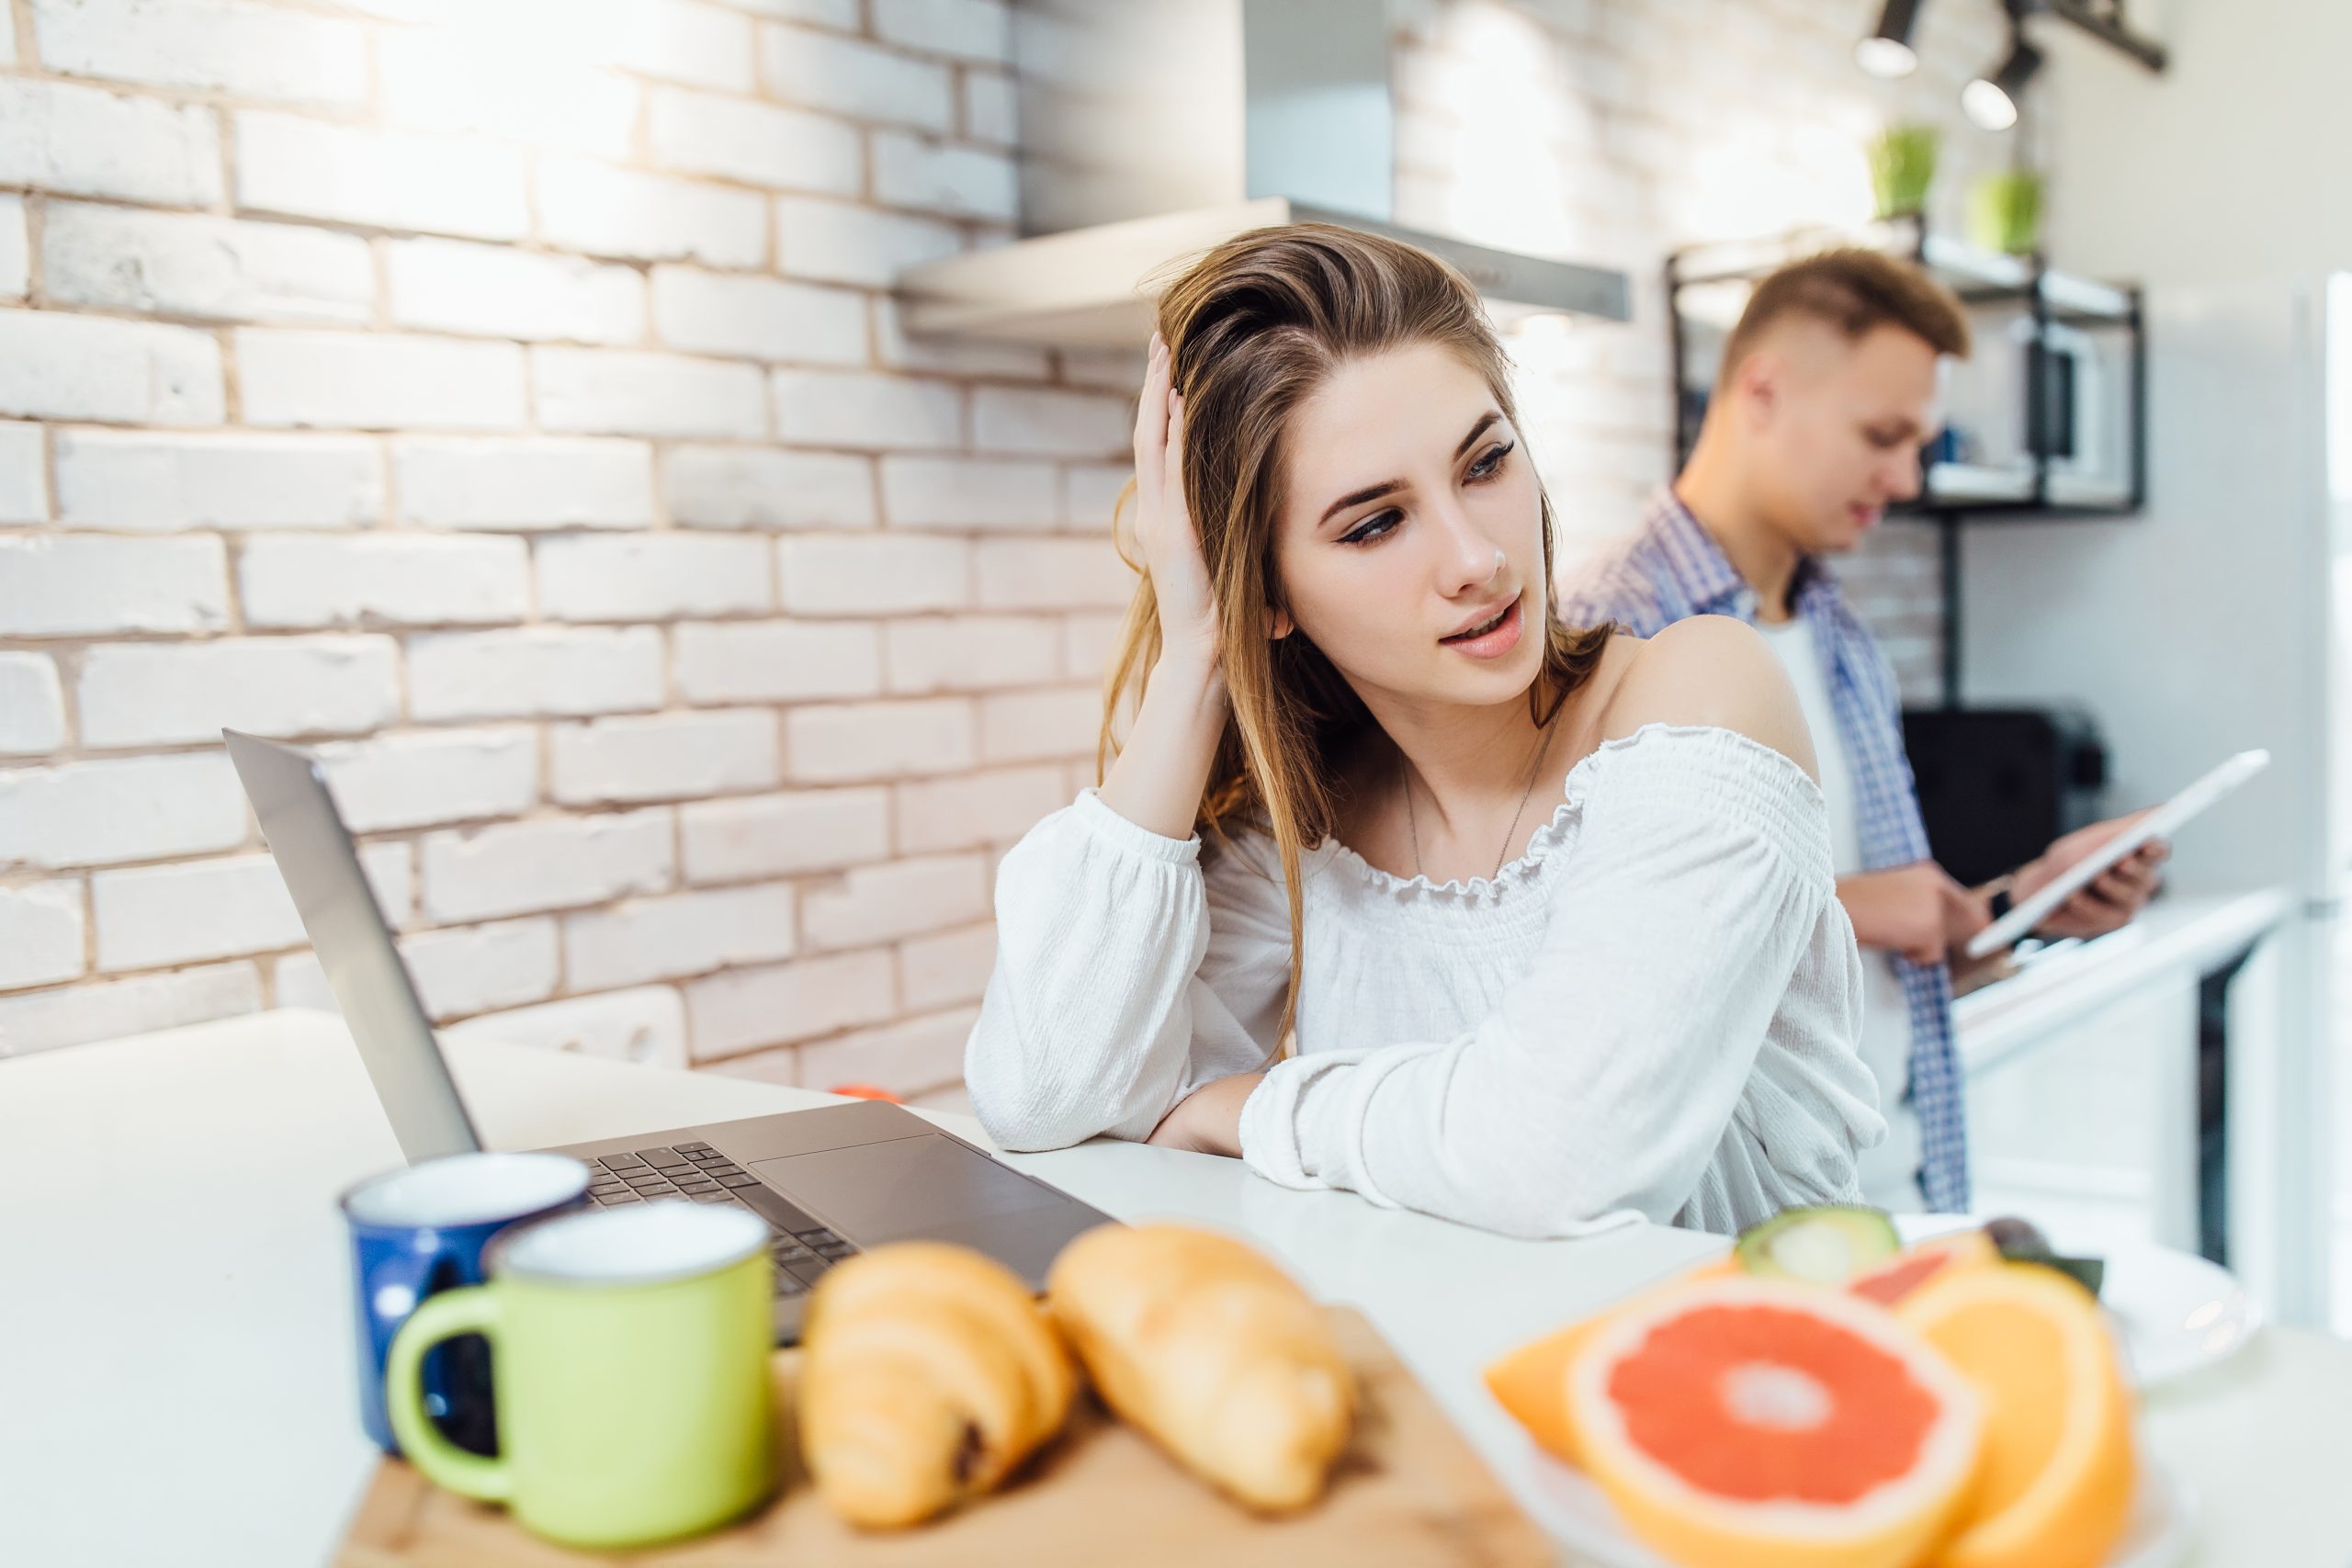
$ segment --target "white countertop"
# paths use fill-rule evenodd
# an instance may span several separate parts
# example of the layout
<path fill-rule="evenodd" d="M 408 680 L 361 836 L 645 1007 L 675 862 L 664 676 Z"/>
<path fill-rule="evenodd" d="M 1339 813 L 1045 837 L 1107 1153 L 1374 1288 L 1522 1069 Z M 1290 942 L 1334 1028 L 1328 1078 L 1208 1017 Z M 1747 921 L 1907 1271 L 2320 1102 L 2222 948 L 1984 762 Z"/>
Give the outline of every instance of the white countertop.
<path fill-rule="evenodd" d="M 2292 909 L 2288 891 L 2273 888 L 2232 895 L 2161 897 L 2123 929 L 2092 941 L 2062 943 L 2034 956 L 2015 974 L 1959 998 L 1954 1010 L 1956 1038 L 1966 1071 L 1976 1075 L 2106 1005 L 2169 974 L 2195 979 L 2276 927 Z"/>
<path fill-rule="evenodd" d="M 337 1540 L 375 1456 L 356 1420 L 345 1242 L 333 1200 L 352 1180 L 398 1163 L 398 1152 L 339 1018 L 285 1010 L 0 1063 L 0 1234 L 8 1239 L 0 1318 L 0 1562 L 96 1568 L 290 1568 L 318 1563 Z M 1286 1192 L 1231 1161 L 1128 1145 L 1100 1144 L 1012 1160 L 1120 1217 L 1183 1216 L 1250 1235 L 1325 1299 L 1361 1305 L 1521 1497 L 1537 1505 L 1535 1450 L 1484 1392 L 1477 1372 L 1494 1355 L 1722 1247 L 1721 1238 L 1649 1226 L 1574 1242 L 1521 1243 L 1335 1194 Z M 2343 1568 L 2352 1508 L 2337 1463 L 2352 1417 L 2352 1348 L 2317 1335 L 2275 1329 L 2230 1362 L 2152 1397 L 2145 1417 L 2150 1447 L 2200 1495 L 2206 1521 L 2201 1563 Z M 827 1100 L 813 1092 L 460 1040 L 449 1047 L 463 1092 L 492 1145 L 522 1148 L 797 1108 Z M 934 1113 L 933 1119 L 982 1143 L 969 1119 Z"/>

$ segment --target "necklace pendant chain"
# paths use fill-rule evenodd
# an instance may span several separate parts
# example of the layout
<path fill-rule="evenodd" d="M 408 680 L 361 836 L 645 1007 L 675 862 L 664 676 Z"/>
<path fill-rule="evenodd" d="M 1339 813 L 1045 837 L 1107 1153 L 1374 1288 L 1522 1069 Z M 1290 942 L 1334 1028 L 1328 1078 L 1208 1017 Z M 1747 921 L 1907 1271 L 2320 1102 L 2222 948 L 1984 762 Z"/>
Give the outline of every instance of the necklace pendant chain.
<path fill-rule="evenodd" d="M 1518 825 L 1524 813 L 1542 772 L 1542 761 L 1548 749 L 1548 739 L 1559 715 L 1557 709 L 1539 730 L 1537 746 L 1531 761 L 1527 783 L 1521 800 L 1506 830 L 1489 881 L 1497 877 L 1508 860 Z M 1400 750 L 1398 771 L 1407 807 L 1416 877 L 1424 875 L 1418 833 L 1417 814 L 1408 780 L 1404 775 L 1403 758 Z"/>

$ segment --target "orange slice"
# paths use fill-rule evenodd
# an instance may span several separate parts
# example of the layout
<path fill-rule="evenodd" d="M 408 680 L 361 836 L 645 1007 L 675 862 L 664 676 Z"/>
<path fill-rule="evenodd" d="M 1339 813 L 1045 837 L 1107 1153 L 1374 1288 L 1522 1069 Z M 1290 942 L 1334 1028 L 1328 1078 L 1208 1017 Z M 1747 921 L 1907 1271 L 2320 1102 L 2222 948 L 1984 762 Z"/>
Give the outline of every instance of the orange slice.
<path fill-rule="evenodd" d="M 1568 1413 L 1566 1375 L 1576 1355 L 1602 1325 L 1628 1306 L 1657 1292 L 1697 1280 L 1736 1276 L 1740 1271 L 1736 1260 L 1727 1257 L 1674 1277 L 1668 1281 L 1519 1348 L 1488 1366 L 1483 1376 L 1491 1393 L 1544 1450 L 1574 1465 L 1583 1463 Z"/>
<path fill-rule="evenodd" d="M 1859 1296 L 1890 1306 L 1949 1269 L 1988 1266 L 2001 1260 L 1997 1247 L 1983 1229 L 1971 1229 L 1921 1242 L 1875 1269 L 1854 1278 L 1843 1288 Z"/>
<path fill-rule="evenodd" d="M 1956 1533 L 1933 1561 L 1940 1568 L 2093 1568 L 2104 1562 L 2125 1528 L 2136 1481 L 2132 1401 L 2114 1347 L 2094 1298 L 2073 1280 L 2049 1268 L 2006 1262 L 1995 1267 L 1948 1271 L 1902 1301 L 1896 1314 L 1944 1354 L 1977 1389 L 1986 1409 L 1984 1453 L 1978 1482 Z"/>
<path fill-rule="evenodd" d="M 1673 1561 L 1698 1568 L 1907 1568 L 1934 1548 L 1964 1502 L 1977 1462 L 1982 1427 L 1978 1399 L 1964 1378 L 1918 1336 L 1880 1307 L 1836 1290 L 1751 1278 L 1711 1280 L 1661 1292 L 1605 1322 L 1575 1358 L 1567 1375 L 1570 1419 L 1588 1467 L 1634 1535 Z"/>

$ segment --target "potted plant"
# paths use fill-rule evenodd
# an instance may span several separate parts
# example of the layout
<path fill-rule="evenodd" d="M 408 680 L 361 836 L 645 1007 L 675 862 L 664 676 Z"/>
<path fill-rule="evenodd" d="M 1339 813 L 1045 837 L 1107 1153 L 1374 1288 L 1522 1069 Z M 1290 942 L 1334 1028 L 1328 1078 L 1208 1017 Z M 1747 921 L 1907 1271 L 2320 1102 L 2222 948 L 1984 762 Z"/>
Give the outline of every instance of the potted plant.
<path fill-rule="evenodd" d="M 1879 218 L 1884 219 L 1923 212 L 1938 159 L 1940 134 L 1932 125 L 1905 123 L 1888 127 L 1871 141 L 1867 149 Z"/>

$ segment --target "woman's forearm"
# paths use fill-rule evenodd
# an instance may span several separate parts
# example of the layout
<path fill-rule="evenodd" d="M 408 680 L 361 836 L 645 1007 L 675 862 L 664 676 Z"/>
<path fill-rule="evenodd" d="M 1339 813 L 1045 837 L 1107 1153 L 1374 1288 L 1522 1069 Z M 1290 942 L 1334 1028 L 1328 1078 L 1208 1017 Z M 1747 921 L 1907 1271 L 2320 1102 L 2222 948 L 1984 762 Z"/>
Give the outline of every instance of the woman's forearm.
<path fill-rule="evenodd" d="M 1127 820 L 1169 839 L 1190 839 L 1228 711 L 1225 678 L 1213 661 L 1163 656 L 1155 666 L 1130 733 L 1102 789 L 1102 800 Z"/>

